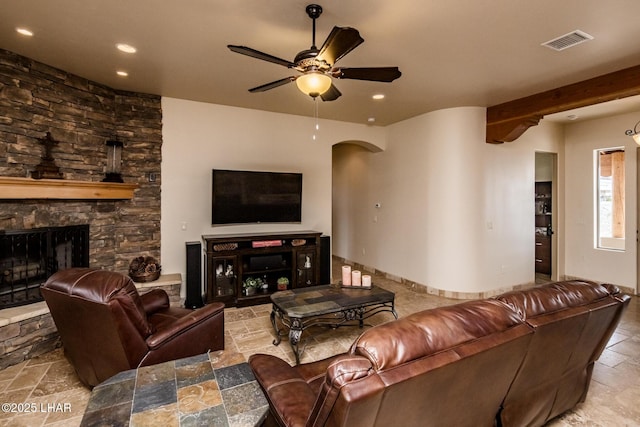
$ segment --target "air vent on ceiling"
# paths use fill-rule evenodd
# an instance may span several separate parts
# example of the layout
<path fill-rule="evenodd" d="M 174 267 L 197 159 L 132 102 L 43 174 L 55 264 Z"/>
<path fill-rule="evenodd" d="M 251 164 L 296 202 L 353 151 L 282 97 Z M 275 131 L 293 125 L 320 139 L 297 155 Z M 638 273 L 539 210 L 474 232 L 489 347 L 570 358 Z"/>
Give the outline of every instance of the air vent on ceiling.
<path fill-rule="evenodd" d="M 542 45 L 550 48 L 557 51 L 561 51 L 568 48 L 592 39 L 594 37 L 580 30 L 576 30 L 569 33 L 544 43 Z"/>

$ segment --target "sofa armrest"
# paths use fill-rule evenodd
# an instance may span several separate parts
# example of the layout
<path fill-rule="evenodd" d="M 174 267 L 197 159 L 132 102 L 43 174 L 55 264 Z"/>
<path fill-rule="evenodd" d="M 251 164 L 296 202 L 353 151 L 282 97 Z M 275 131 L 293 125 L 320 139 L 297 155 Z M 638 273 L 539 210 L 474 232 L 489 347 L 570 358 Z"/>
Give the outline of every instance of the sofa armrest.
<path fill-rule="evenodd" d="M 264 392 L 269 402 L 272 414 L 280 425 L 293 426 L 304 426 L 313 408 L 317 394 L 300 374 L 298 370 L 290 366 L 287 362 L 272 355 L 260 354 L 255 354 L 249 357 L 249 364 L 257 380 Z"/>
<path fill-rule="evenodd" d="M 318 394 L 323 383 L 325 382 L 325 378 L 328 367 L 337 359 L 344 355 L 340 354 L 321 360 L 297 365 L 294 368 L 298 373 L 309 385 L 315 394 Z"/>
<path fill-rule="evenodd" d="M 327 368 L 326 374 L 322 383 L 313 409 L 309 417 L 308 425 L 315 426 L 325 426 L 329 418 L 343 387 L 348 384 L 371 375 L 374 371 L 371 361 L 367 358 L 359 355 L 343 354 L 333 358 Z M 365 390 L 369 392 L 372 390 Z"/>
<path fill-rule="evenodd" d="M 602 283 L 601 286 L 604 286 L 602 287 L 606 288 L 610 295 L 615 295 L 613 296 L 620 294 L 620 290 L 616 285 L 609 283 Z"/>
<path fill-rule="evenodd" d="M 168 342 L 187 334 L 198 325 L 207 321 L 211 318 L 217 316 L 223 316 L 224 304 L 220 303 L 212 303 L 195 310 L 191 313 L 176 320 L 165 327 L 158 330 L 146 339 L 147 344 L 152 351 L 164 345 Z"/>
<path fill-rule="evenodd" d="M 153 289 L 148 292 L 144 294 L 140 295 L 140 297 L 144 311 L 148 315 L 152 314 L 162 309 L 166 309 L 170 306 L 168 294 L 164 290 L 160 289 Z"/>

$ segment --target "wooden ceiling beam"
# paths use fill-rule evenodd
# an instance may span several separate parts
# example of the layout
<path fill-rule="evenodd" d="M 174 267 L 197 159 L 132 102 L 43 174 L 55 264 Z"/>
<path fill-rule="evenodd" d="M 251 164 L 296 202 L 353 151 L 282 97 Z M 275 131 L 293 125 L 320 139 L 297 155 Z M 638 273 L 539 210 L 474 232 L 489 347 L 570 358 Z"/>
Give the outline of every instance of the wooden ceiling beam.
<path fill-rule="evenodd" d="M 507 102 L 487 108 L 486 143 L 500 143 L 513 141 L 523 134 L 529 127 L 537 125 L 542 118 L 546 115 L 636 95 L 640 95 L 640 65 L 583 81 Z"/>

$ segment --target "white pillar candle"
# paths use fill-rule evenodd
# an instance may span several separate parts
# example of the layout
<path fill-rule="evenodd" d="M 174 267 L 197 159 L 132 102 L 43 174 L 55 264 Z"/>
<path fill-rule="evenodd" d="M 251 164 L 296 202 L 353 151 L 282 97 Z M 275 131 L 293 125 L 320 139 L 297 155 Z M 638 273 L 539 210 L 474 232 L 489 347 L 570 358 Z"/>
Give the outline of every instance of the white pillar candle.
<path fill-rule="evenodd" d="M 361 286 L 361 272 L 357 270 L 353 270 L 352 273 L 351 282 L 352 280 L 352 286 Z"/>
<path fill-rule="evenodd" d="M 369 275 L 363 275 L 362 278 L 362 286 L 367 287 L 371 287 L 372 283 L 371 282 L 371 276 Z"/>
<path fill-rule="evenodd" d="M 345 286 L 351 286 L 352 280 L 351 270 L 351 266 L 345 265 L 346 266 L 342 266 L 342 285 Z"/>

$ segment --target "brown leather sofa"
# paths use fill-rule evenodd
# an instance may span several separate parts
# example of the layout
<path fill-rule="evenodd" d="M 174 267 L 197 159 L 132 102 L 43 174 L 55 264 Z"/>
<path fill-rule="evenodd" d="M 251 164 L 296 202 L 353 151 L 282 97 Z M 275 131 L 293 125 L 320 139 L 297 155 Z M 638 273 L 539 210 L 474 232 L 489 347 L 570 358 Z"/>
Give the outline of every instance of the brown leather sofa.
<path fill-rule="evenodd" d="M 316 362 L 293 366 L 272 355 L 257 354 L 250 357 L 249 363 L 270 404 L 269 423 L 292 427 L 311 426 L 496 426 L 539 425 L 570 408 L 585 397 L 594 363 L 612 334 L 629 299 L 612 286 L 605 287 L 592 282 L 572 281 L 547 285 L 486 300 L 471 301 L 421 312 L 370 329 L 361 334 L 347 353 Z"/>
<path fill-rule="evenodd" d="M 56 272 L 40 287 L 62 340 L 65 354 L 82 382 L 88 386 L 93 387 L 119 372 L 139 367 L 204 353 L 210 350 L 224 349 L 224 305 L 220 303 L 210 304 L 196 310 L 174 307 L 170 307 L 167 293 L 159 288 L 139 296 L 133 280 L 122 274 L 104 270 L 85 268 L 73 268 Z"/>

